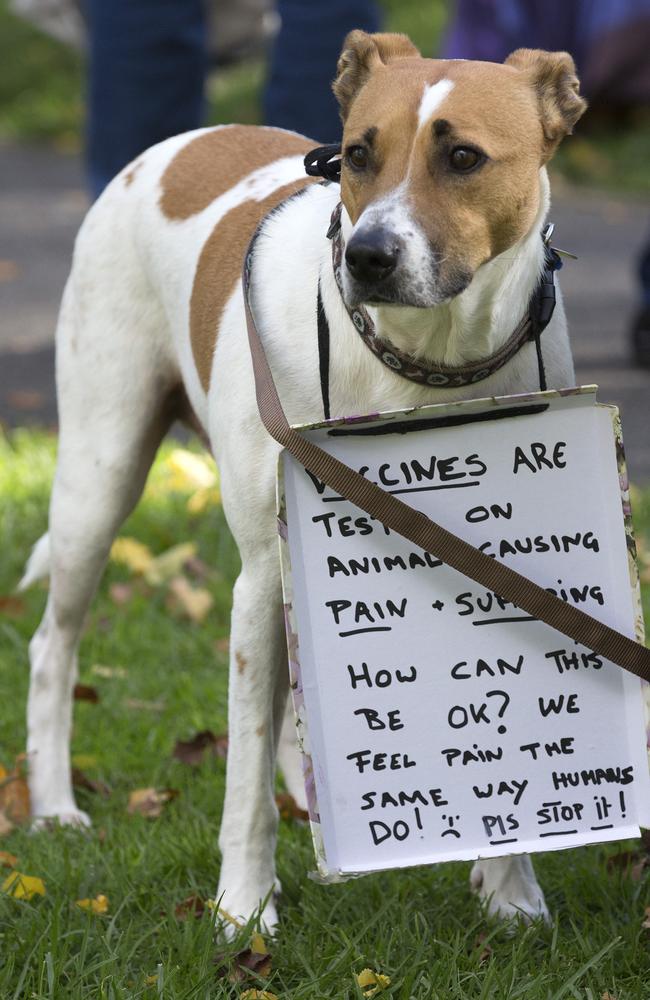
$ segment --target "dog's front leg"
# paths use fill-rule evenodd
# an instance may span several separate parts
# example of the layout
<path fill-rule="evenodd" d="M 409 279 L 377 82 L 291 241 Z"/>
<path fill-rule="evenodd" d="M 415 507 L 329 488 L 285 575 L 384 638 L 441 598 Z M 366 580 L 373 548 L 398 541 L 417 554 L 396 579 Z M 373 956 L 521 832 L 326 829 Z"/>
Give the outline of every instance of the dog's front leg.
<path fill-rule="evenodd" d="M 503 919 L 519 918 L 527 922 L 540 918 L 549 923 L 550 918 L 542 890 L 537 880 L 530 858 L 527 854 L 497 858 L 485 859 L 476 862 L 471 870 L 470 885 L 487 906 L 488 912 Z"/>
<path fill-rule="evenodd" d="M 274 538 L 245 560 L 235 587 L 231 633 L 229 691 L 229 742 L 226 792 L 219 843 L 223 855 L 218 894 L 219 906 L 233 917 L 246 921 L 264 903 L 261 920 L 269 931 L 276 925 L 277 917 L 273 895 L 276 884 L 274 858 L 278 815 L 274 797 L 275 752 L 287 697 L 288 679 L 277 546 Z"/>

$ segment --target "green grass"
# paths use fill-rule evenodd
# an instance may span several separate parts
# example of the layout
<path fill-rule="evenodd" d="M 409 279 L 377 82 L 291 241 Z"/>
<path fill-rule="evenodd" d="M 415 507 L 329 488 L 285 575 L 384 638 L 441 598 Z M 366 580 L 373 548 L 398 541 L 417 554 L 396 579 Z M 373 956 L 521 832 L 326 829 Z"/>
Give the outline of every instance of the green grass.
<path fill-rule="evenodd" d="M 123 529 L 158 553 L 181 541 L 196 540 L 201 558 L 216 571 L 207 583 L 216 605 L 201 627 L 176 619 L 166 609 L 163 589 L 116 607 L 109 595 L 109 585 L 132 579 L 126 569 L 111 563 L 87 624 L 80 652 L 80 680 L 98 688 L 100 703 L 76 702 L 73 754 L 95 760 L 83 765 L 88 776 L 111 786 L 110 799 L 79 790 L 78 803 L 92 815 L 94 826 L 88 833 L 60 829 L 34 835 L 21 827 L 0 841 L 0 848 L 17 855 L 19 871 L 43 878 L 47 895 L 25 902 L 0 894 L 0 998 L 70 1000 L 140 998 L 183 1000 L 239 996 L 243 989 L 258 986 L 290 1000 L 345 1000 L 362 996 L 352 976 L 368 966 L 391 977 L 391 986 L 380 996 L 416 1000 L 599 1000 L 606 991 L 619 1000 L 646 1000 L 650 994 L 650 939 L 641 924 L 650 899 L 650 877 L 635 882 L 622 872 L 608 873 L 604 862 L 618 847 L 580 848 L 539 857 L 536 864 L 554 919 L 553 927 L 507 930 L 484 919 L 468 888 L 466 863 L 368 877 L 342 886 L 321 887 L 305 878 L 314 865 L 309 832 L 294 823 L 282 821 L 277 862 L 283 889 L 280 932 L 271 946 L 273 969 L 269 981 L 234 985 L 217 975 L 216 953 L 246 947 L 247 935 L 228 947 L 215 944 L 210 918 L 178 922 L 173 907 L 193 892 L 208 900 L 216 889 L 219 865 L 216 840 L 224 786 L 224 761 L 213 758 L 193 769 L 172 759 L 174 742 L 206 727 L 220 733 L 226 726 L 226 655 L 214 646 L 227 635 L 231 588 L 238 560 L 218 506 L 196 516 L 187 512 L 187 493 L 168 491 L 168 444 L 157 461 L 145 498 Z M 31 544 L 44 529 L 56 440 L 40 432 L 19 431 L 0 439 L 0 596 L 12 592 Z M 8 765 L 24 748 L 28 642 L 43 609 L 45 590 L 37 586 L 26 595 L 24 609 L 0 615 L 0 762 Z M 181 792 L 157 821 L 126 814 L 129 791 L 147 786 L 172 787 Z M 650 491 L 636 497 L 637 531 L 650 545 Z M 78 909 L 73 901 L 102 893 L 110 898 L 109 914 L 95 917 Z M 102 678 L 91 672 L 94 664 L 124 667 L 126 677 Z M 158 710 L 129 708 L 127 699 L 164 703 Z"/>
<path fill-rule="evenodd" d="M 48 140 L 66 148 L 80 148 L 83 128 L 83 104 L 84 70 L 82 57 L 9 13 L 7 0 L 0 0 L 0 140 Z M 565 140 L 553 168 L 570 181 L 634 193 L 650 193 L 650 172 L 646 169 L 650 155 L 650 116 L 640 114 L 635 122 L 585 130 L 579 127 L 577 137 Z M 260 95 L 265 76 L 264 59 L 254 59 L 220 71 L 212 77 L 208 86 L 208 123 L 237 122 L 254 124 L 260 121 Z M 446 20 L 448 4 L 443 0 L 381 0 L 386 13 L 386 29 L 406 32 L 419 46 L 425 55 L 435 54 Z"/>

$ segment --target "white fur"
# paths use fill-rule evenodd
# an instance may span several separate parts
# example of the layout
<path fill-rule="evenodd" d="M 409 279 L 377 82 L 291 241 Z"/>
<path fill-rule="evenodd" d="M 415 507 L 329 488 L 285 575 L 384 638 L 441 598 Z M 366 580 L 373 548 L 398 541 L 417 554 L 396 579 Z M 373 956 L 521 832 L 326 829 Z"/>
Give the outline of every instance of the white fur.
<path fill-rule="evenodd" d="M 418 128 L 426 124 L 448 96 L 454 87 L 454 82 L 448 78 L 444 78 L 432 85 L 425 85 L 424 91 L 418 111 Z"/>
<path fill-rule="evenodd" d="M 220 467 L 224 511 L 241 553 L 242 569 L 235 586 L 231 634 L 228 779 L 220 838 L 222 861 L 219 895 L 227 912 L 247 918 L 267 899 L 263 919 L 270 928 L 276 923 L 274 850 L 277 820 L 273 789 L 275 751 L 284 719 L 281 758 L 289 789 L 300 792 L 298 765 L 287 748 L 286 711 L 288 681 L 276 537 L 274 484 L 278 447 L 262 427 L 256 405 L 240 286 L 232 293 L 220 325 L 209 392 L 202 390 L 192 358 L 188 317 L 193 278 L 201 248 L 218 219 L 243 199 L 258 198 L 302 173 L 299 158 L 290 157 L 254 172 L 196 216 L 172 223 L 163 216 L 158 203 L 161 174 L 190 135 L 173 139 L 147 152 L 131 186 L 118 176 L 90 211 L 77 240 L 72 271 L 64 296 L 57 334 L 57 373 L 61 434 L 50 516 L 51 584 L 45 616 L 30 646 L 32 672 L 28 712 L 30 779 L 34 815 L 85 824 L 89 819 L 76 809 L 70 781 L 69 738 L 77 646 L 83 622 L 116 531 L 138 498 L 164 428 L 159 408 L 165 392 L 182 380 Z M 385 367 L 365 347 L 349 319 L 334 280 L 326 231 L 339 189 L 315 186 L 271 216 L 255 254 L 253 305 L 289 421 L 306 422 L 322 418 L 316 342 L 314 292 L 319 275 L 331 331 L 331 402 L 334 415 L 357 413 L 449 400 L 448 391 L 408 383 Z M 379 332 L 402 349 L 454 364 L 490 353 L 503 343 L 524 310 L 541 266 L 539 230 L 548 205 L 548 184 L 542 170 L 540 211 L 529 236 L 510 252 L 486 265 L 459 299 L 431 310 L 375 309 Z M 474 873 L 495 912 L 545 913 L 543 899 L 529 863 L 516 858 L 481 862 Z M 458 399 L 537 389 L 535 346 L 527 345 L 503 368 L 482 382 L 454 392 Z M 546 368 L 550 387 L 574 382 L 561 301 L 544 336 Z M 46 541 L 35 548 L 22 583 L 27 586 L 46 569 Z M 390 212 L 406 213 L 398 194 Z"/>

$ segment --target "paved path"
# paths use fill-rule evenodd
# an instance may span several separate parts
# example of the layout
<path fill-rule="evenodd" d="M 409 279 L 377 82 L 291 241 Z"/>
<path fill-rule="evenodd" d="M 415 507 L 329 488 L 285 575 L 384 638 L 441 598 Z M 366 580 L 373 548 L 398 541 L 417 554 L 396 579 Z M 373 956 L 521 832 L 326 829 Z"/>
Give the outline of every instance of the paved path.
<path fill-rule="evenodd" d="M 86 208 L 81 166 L 77 158 L 33 148 L 0 146 L 0 421 L 10 425 L 31 423 L 55 425 L 56 414 L 53 384 L 53 337 L 58 304 L 69 265 L 74 235 Z M 631 476 L 635 482 L 650 484 L 650 371 L 641 371 L 630 364 L 626 332 L 634 306 L 634 259 L 650 227 L 650 204 L 572 188 L 556 182 L 553 212 L 557 244 L 579 254 L 580 260 L 566 264 L 562 277 L 579 382 L 600 384 L 600 399 L 615 402 L 621 406 Z"/>

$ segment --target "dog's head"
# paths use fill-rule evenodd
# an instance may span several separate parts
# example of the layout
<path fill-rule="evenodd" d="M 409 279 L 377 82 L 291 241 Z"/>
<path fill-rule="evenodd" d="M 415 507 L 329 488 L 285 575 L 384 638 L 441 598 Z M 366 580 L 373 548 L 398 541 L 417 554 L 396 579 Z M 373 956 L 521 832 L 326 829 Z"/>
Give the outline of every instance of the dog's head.
<path fill-rule="evenodd" d="M 531 229 L 540 205 L 540 170 L 587 107 L 580 95 L 572 56 L 535 50 L 516 50 L 503 65 L 473 61 L 425 59 L 404 35 L 351 32 L 346 38 L 333 85 L 344 125 L 341 184 L 342 201 L 353 227 L 346 244 L 343 284 L 347 304 L 380 303 L 430 307 L 453 298 L 467 287 L 479 267 L 518 242 Z"/>

